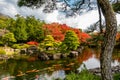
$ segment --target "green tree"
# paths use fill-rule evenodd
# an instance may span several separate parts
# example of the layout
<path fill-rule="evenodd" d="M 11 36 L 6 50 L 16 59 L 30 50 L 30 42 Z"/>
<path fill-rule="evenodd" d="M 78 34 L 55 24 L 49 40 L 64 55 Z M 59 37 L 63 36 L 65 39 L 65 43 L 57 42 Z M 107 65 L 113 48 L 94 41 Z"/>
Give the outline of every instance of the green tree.
<path fill-rule="evenodd" d="M 9 45 L 11 43 L 16 42 L 16 40 L 13 33 L 9 32 L 5 34 L 2 36 L 2 41 L 5 45 Z"/>
<path fill-rule="evenodd" d="M 23 17 L 18 16 L 15 23 L 14 27 L 12 29 L 13 34 L 14 32 L 15 37 L 18 42 L 23 42 L 27 40 L 28 39 L 28 35 L 26 31 L 26 27 L 27 27 L 25 22 L 25 18 Z"/>
<path fill-rule="evenodd" d="M 79 40 L 77 36 L 74 31 L 73 31 L 70 30 L 66 32 L 65 38 L 63 42 L 64 47 L 66 44 L 67 50 L 76 50 L 80 43 L 79 44 Z"/>
<path fill-rule="evenodd" d="M 11 18 L 8 20 L 9 24 L 7 28 L 7 30 L 9 30 L 11 32 L 15 31 L 15 25 L 16 21 L 12 18 Z"/>
<path fill-rule="evenodd" d="M 35 18 L 34 16 L 30 16 L 26 18 L 26 22 L 27 28 L 28 38 L 30 41 L 33 40 L 40 42 L 41 41 L 44 39 L 44 32 L 42 28 L 42 27 L 44 23 L 45 22 L 42 22 L 36 19 Z"/>
<path fill-rule="evenodd" d="M 6 28 L 9 24 L 9 17 L 8 17 L 4 15 L 1 15 L 0 13 L 0 29 L 6 29 Z"/>
<path fill-rule="evenodd" d="M 1 19 L 0 20 L 0 29 L 4 29 L 7 25 L 5 20 Z"/>
<path fill-rule="evenodd" d="M 55 42 L 53 37 L 51 36 L 53 35 L 47 35 L 45 38 L 43 43 L 45 48 L 46 48 L 47 51 L 49 47 L 53 48 L 54 46 L 54 42 Z"/>

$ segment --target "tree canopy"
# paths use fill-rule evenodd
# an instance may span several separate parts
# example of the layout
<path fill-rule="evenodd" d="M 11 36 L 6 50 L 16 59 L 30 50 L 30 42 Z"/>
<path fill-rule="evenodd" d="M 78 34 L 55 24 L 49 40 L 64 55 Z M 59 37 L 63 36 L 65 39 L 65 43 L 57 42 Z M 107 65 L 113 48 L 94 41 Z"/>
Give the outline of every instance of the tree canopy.
<path fill-rule="evenodd" d="M 74 0 L 76 1 L 72 0 L 34 0 L 36 1 L 32 0 L 19 0 L 18 2 L 18 6 L 23 7 L 21 6 L 26 6 L 32 8 L 32 9 L 37 8 L 43 7 L 43 12 L 47 13 L 52 12 L 55 10 L 59 10 L 61 12 L 65 12 L 67 16 L 72 16 L 78 14 L 80 14 L 84 12 L 92 10 L 97 8 L 97 0 Z M 113 8 L 116 12 L 120 11 L 119 0 L 108 0 L 113 4 Z"/>

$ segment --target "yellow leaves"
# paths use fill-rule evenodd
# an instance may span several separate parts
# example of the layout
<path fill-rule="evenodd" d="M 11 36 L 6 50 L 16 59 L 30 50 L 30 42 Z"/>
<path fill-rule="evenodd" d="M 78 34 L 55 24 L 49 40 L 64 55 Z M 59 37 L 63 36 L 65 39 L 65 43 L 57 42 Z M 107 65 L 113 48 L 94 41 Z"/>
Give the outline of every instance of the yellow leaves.
<path fill-rule="evenodd" d="M 39 72 L 41 70 L 34 69 L 32 70 L 26 71 L 26 73 L 28 73 Z"/>
<path fill-rule="evenodd" d="M 45 45 L 47 46 L 53 46 L 53 44 L 52 43 L 48 43 L 48 44 Z"/>
<path fill-rule="evenodd" d="M 18 76 L 22 76 L 26 75 L 26 73 L 28 73 L 39 72 L 41 70 L 34 69 L 32 70 L 25 71 L 27 72 L 25 73 L 21 72 L 23 71 L 18 71 L 19 74 L 15 75 Z"/>
<path fill-rule="evenodd" d="M 71 70 L 71 68 L 64 68 L 65 71 L 67 71 Z"/>
<path fill-rule="evenodd" d="M 22 76 L 26 74 L 21 71 L 17 71 L 20 73 L 15 76 Z"/>
<path fill-rule="evenodd" d="M 76 63 L 69 63 L 71 64 L 67 64 L 66 66 L 72 66 Z"/>

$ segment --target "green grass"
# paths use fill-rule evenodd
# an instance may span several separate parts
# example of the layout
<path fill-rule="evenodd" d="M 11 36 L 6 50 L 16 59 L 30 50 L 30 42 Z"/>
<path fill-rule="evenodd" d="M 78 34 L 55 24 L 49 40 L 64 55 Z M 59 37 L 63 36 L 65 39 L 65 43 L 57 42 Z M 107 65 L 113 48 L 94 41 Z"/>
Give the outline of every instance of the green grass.
<path fill-rule="evenodd" d="M 66 76 L 66 80 L 100 80 L 100 77 L 98 76 L 96 76 L 92 74 L 86 70 L 83 70 L 81 73 L 77 74 L 76 74 L 72 72 Z"/>
<path fill-rule="evenodd" d="M 101 80 L 100 77 L 101 76 L 97 76 L 92 74 L 86 70 L 83 70 L 81 73 L 77 74 L 76 74 L 72 72 L 66 76 L 66 80 Z M 116 74 L 115 73 L 113 77 L 114 79 L 115 80 L 120 80 L 120 73 Z"/>
<path fill-rule="evenodd" d="M 114 75 L 114 80 L 120 80 L 120 73 L 118 73 Z"/>

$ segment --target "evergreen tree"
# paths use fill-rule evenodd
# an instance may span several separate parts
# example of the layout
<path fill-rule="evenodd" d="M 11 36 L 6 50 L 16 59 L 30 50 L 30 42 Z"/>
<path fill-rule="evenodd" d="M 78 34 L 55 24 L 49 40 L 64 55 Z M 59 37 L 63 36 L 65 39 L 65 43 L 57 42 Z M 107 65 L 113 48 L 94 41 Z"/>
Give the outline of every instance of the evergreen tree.
<path fill-rule="evenodd" d="M 18 16 L 16 20 L 15 25 L 12 32 L 14 33 L 15 37 L 16 38 L 18 42 L 22 42 L 27 40 L 28 39 L 28 35 L 26 31 L 26 27 L 27 27 L 25 22 L 25 18 L 23 17 Z"/>
<path fill-rule="evenodd" d="M 27 29 L 28 37 L 30 41 L 33 40 L 39 41 L 38 42 L 43 40 L 44 38 L 44 32 L 42 28 L 42 27 L 44 23 L 45 22 L 42 22 L 34 18 L 36 17 L 33 16 L 29 16 L 31 17 L 27 17 L 26 20 Z"/>
<path fill-rule="evenodd" d="M 74 31 L 69 30 L 69 31 L 66 32 L 65 38 L 63 42 L 63 45 L 64 43 L 67 47 L 67 50 L 76 50 L 79 45 L 79 40 L 77 36 Z"/>

